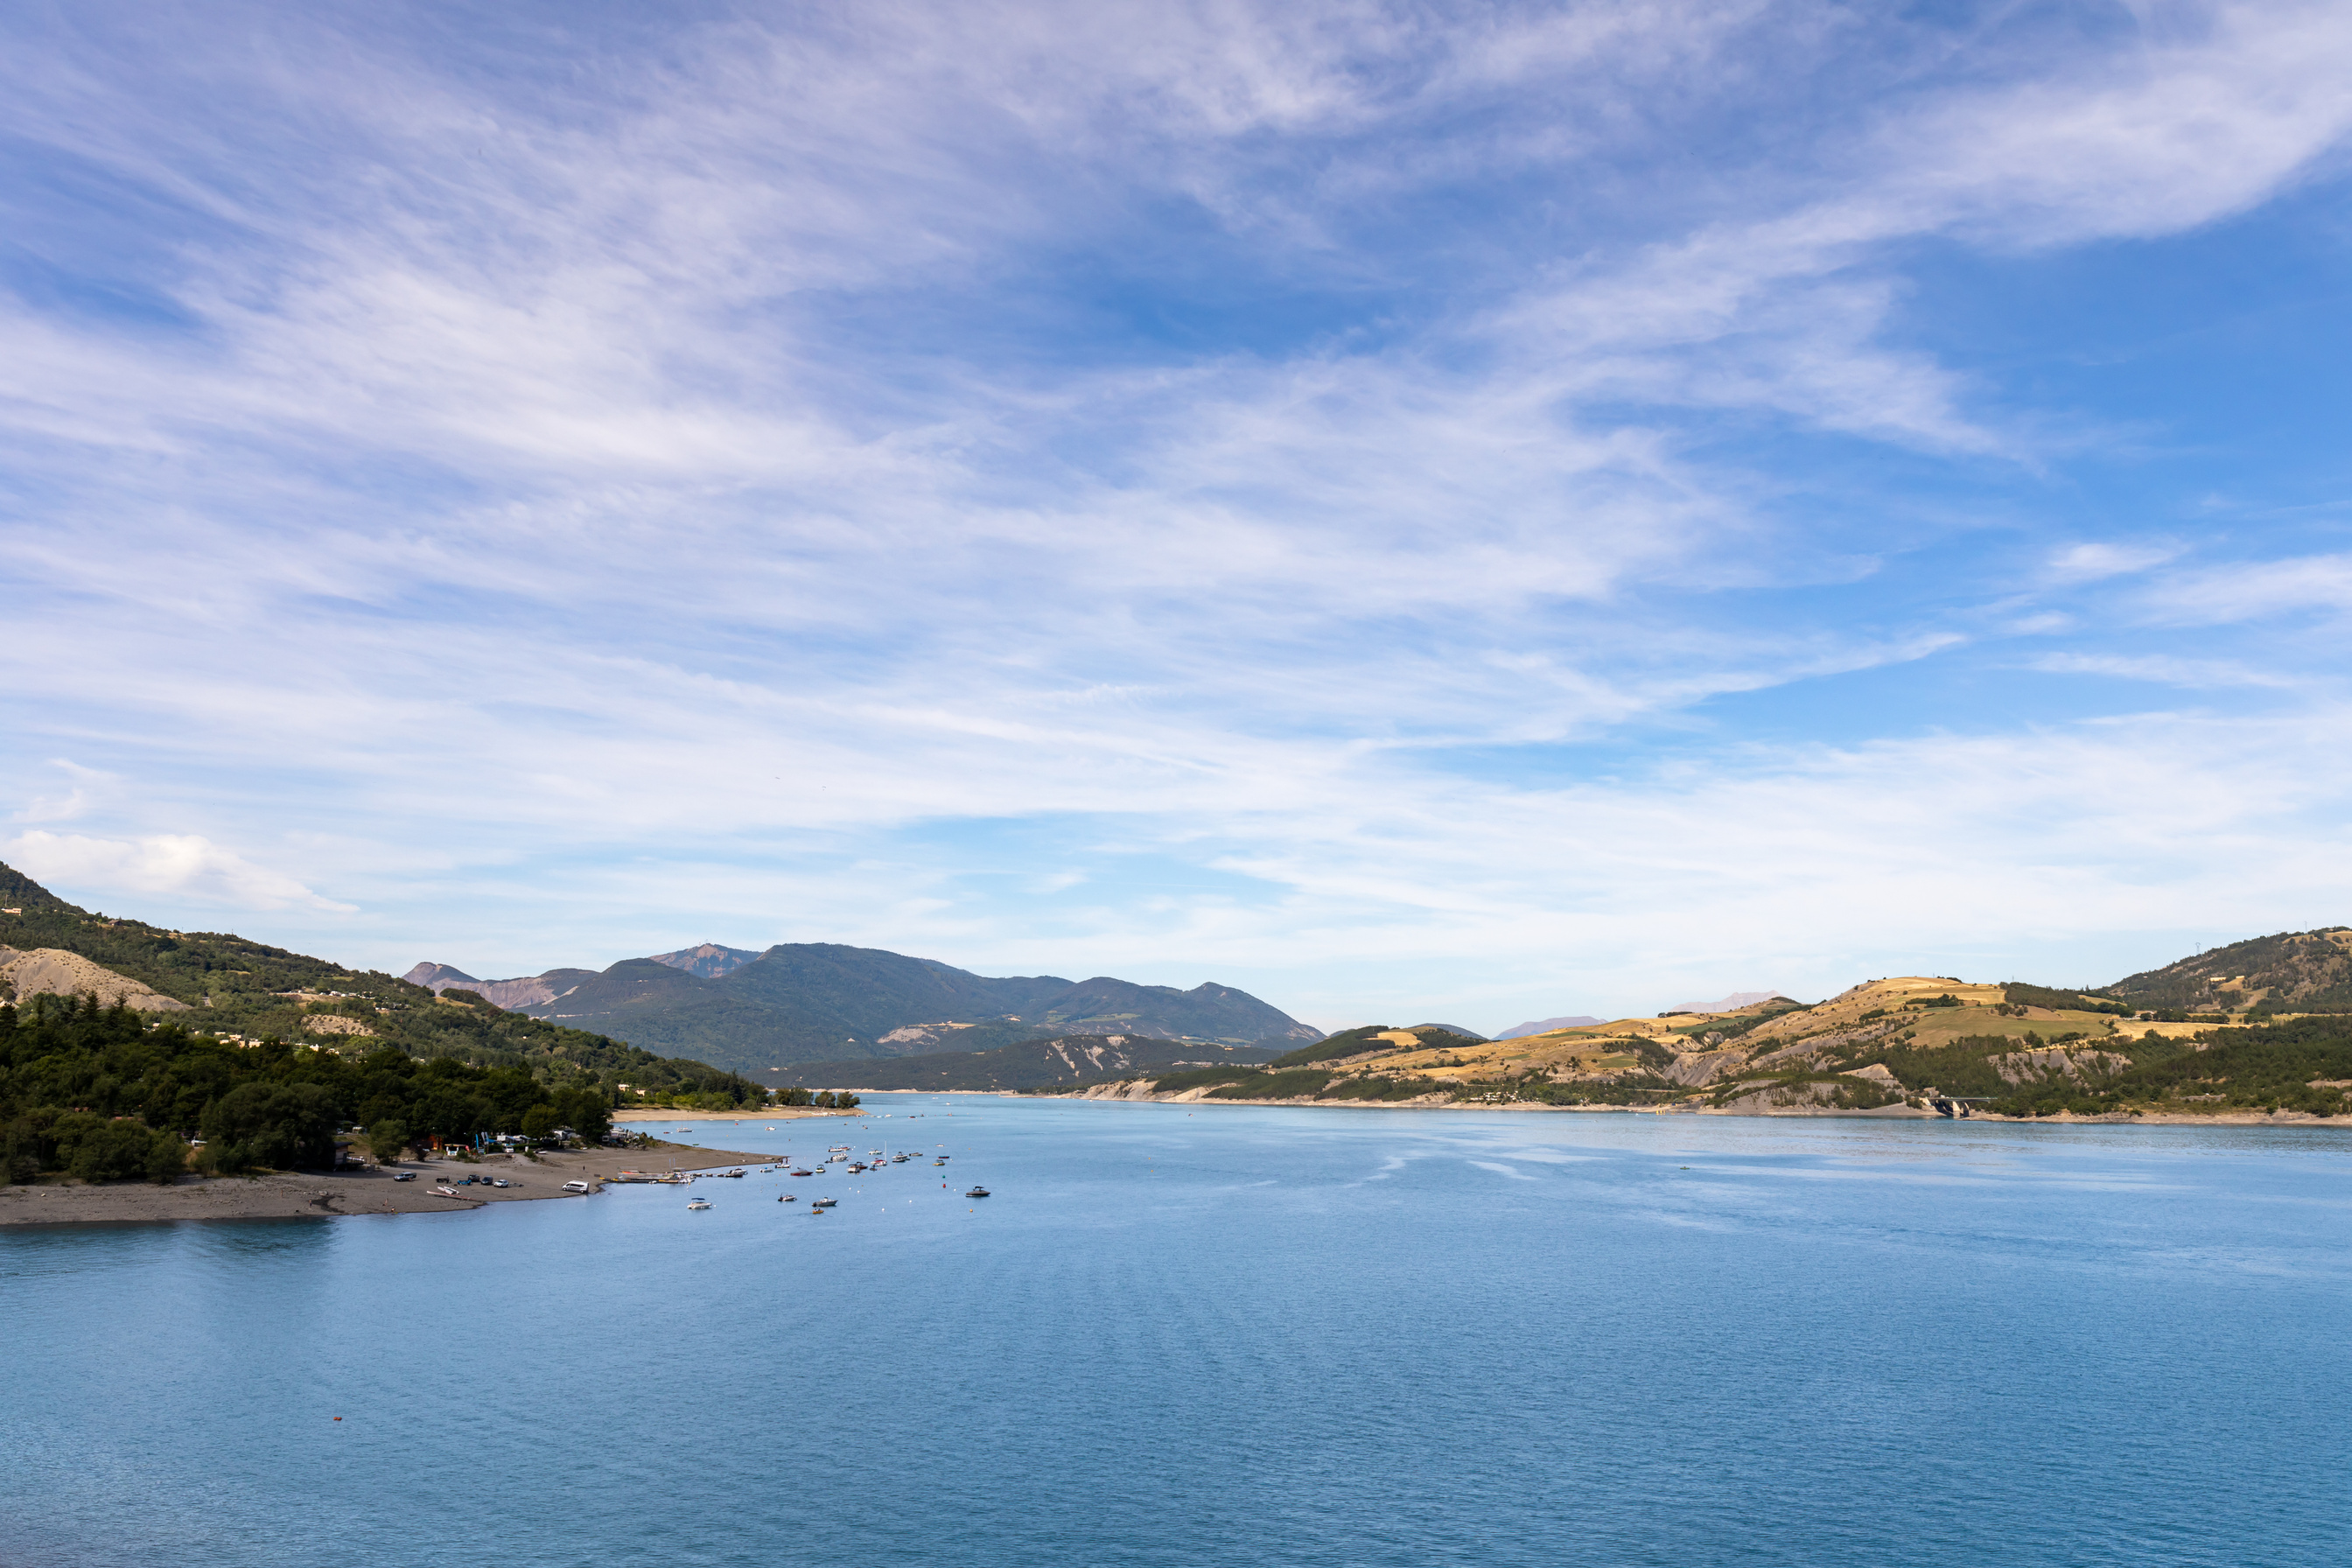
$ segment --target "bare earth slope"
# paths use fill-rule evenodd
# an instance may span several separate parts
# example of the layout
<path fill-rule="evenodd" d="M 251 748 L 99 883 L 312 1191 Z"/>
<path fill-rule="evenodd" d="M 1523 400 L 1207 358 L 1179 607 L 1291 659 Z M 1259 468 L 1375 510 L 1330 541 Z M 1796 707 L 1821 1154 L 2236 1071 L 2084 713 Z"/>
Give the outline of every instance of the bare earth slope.
<path fill-rule="evenodd" d="M 121 1003 L 139 1011 L 190 1011 L 188 1005 L 68 951 L 43 947 L 26 952 L 0 946 L 0 1001 L 12 1001 L 41 994 L 66 996 L 93 994 L 106 1006 Z"/>

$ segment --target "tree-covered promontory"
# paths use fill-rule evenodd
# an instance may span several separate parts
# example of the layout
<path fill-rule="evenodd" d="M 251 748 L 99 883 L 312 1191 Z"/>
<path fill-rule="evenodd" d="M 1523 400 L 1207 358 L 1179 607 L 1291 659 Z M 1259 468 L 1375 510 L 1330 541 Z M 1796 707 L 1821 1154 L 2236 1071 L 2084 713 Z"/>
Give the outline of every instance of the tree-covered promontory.
<path fill-rule="evenodd" d="M 567 1127 L 593 1140 L 608 1130 L 616 1089 L 593 1070 L 551 1058 L 533 1063 L 469 1061 L 453 1054 L 419 1058 L 394 1046 L 341 1051 L 270 1039 L 246 1045 L 121 1007 L 101 1008 L 92 1000 L 43 997 L 0 1008 L 0 1178 L 22 1182 L 56 1171 L 86 1180 L 167 1179 L 186 1168 L 189 1139 L 203 1138 L 200 1164 L 219 1172 L 329 1164 L 339 1127 L 398 1130 L 404 1141 L 469 1141 L 478 1133 Z M 763 1097 L 758 1087 L 707 1068 L 709 1097 L 732 1105 Z"/>

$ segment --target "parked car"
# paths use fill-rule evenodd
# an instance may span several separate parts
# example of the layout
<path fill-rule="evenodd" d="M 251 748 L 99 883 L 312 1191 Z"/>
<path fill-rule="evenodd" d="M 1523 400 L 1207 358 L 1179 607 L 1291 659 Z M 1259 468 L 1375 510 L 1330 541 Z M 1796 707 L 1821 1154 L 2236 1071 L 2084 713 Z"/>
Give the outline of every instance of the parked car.
<path fill-rule="evenodd" d="M 407 1171 L 394 1173 L 393 1179 L 397 1182 L 409 1182 L 416 1179 L 417 1173 Z"/>

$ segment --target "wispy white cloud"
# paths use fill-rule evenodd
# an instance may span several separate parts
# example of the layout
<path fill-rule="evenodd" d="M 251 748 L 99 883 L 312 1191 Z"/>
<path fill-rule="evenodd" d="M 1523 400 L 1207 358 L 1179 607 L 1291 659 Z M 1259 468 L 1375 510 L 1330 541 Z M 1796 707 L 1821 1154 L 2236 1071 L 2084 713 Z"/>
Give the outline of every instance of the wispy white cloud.
<path fill-rule="evenodd" d="M 61 758 L 52 758 L 49 765 L 67 773 L 70 782 L 65 795 L 36 795 L 10 815 L 10 819 L 21 823 L 60 822 L 75 820 L 87 815 L 100 799 L 113 793 L 116 777 L 100 770 L 88 768 Z"/>
<path fill-rule="evenodd" d="M 2032 662 L 2033 668 L 2053 673 L 2092 675 L 2170 685 L 2189 689 L 2216 689 L 2234 688 L 2294 689 L 2305 684 L 2294 677 L 2235 660 L 2194 658 L 2163 655 L 2115 655 L 2073 652 L 2047 655 Z"/>
<path fill-rule="evenodd" d="M 18 839 L 71 875 L 312 911 L 338 907 L 209 847 L 310 834 L 303 881 L 461 921 L 465 888 L 529 905 L 523 872 L 612 892 L 611 910 L 781 898 L 847 937 L 1011 954 L 909 839 L 943 823 L 1076 822 L 1031 896 L 1080 901 L 1116 883 L 1096 858 L 1160 857 L 1239 886 L 1100 906 L 1060 938 L 1109 967 L 1143 948 L 1328 967 L 1353 954 L 1598 952 L 1704 988 L 1671 957 L 1669 910 L 1697 908 L 1775 975 L 1893 929 L 1929 937 L 2020 906 L 1938 889 L 1972 862 L 2036 879 L 2025 924 L 2136 920 L 2130 857 L 2053 877 L 2041 811 L 2156 854 L 2155 823 L 2233 845 L 2239 816 L 2185 825 L 2171 794 L 2123 787 L 2130 745 L 2076 735 L 1918 741 L 1935 712 L 1888 700 L 1851 742 L 1696 767 L 1555 759 L 1527 778 L 1475 757 L 1632 734 L 1726 697 L 2098 624 L 2074 608 L 2002 609 L 2006 574 L 1972 563 L 1923 607 L 1725 601 L 1855 578 L 1858 555 L 1903 549 L 1883 494 L 1837 494 L 1806 443 L 1849 442 L 1950 475 L 2050 459 L 2032 403 L 1909 332 L 1918 247 L 2035 249 L 2179 233 L 2261 203 L 2322 167 L 2344 137 L 2352 28 L 2329 6 L 2184 7 L 2098 36 L 1989 42 L 1950 67 L 1898 22 L 1769 3 L 1437 10 L 1350 5 L 751 11 L 715 29 L 661 26 L 577 71 L 483 33 L 454 58 L 394 6 L 359 21 L 254 12 L 271 50 L 62 11 L 16 56 L 0 116 L 54 168 L 89 169 L 171 215 L 135 244 L 108 245 L 40 211 L 59 268 L 102 271 L 152 309 L 109 313 L 26 289 L 0 300 L 0 458 L 27 504 L 4 542 L 22 731 L 123 769 L 198 783 L 108 805 L 90 839 Z M 2226 619 L 2347 597 L 2330 558 L 2151 576 L 2130 613 Z M 2119 535 L 2054 549 L 2042 576 L 2061 588 L 2155 571 L 2185 544 Z M 2191 667 L 2079 647 L 2038 665 L 2193 683 Z M 649 902 L 633 870 L 571 861 L 691 866 Z M 2246 842 L 2276 845 L 2305 819 L 2280 805 Z M 2200 763 L 2190 794 L 2256 782 Z"/>
<path fill-rule="evenodd" d="M 2174 574 L 2150 589 L 2145 601 L 2155 616 L 2175 624 L 2220 625 L 2294 611 L 2352 609 L 2352 554 L 2332 553 L 2268 561 L 2248 562 Z"/>
<path fill-rule="evenodd" d="M 349 913 L 353 907 L 321 898 L 296 879 L 260 866 L 195 835 L 156 835 L 134 840 L 118 840 L 32 830 L 0 843 L 6 860 L 35 878 L 114 893 L 190 899 L 250 910 L 270 910 L 294 906 L 318 911 Z"/>
<path fill-rule="evenodd" d="M 2055 582 L 2065 584 L 2092 582 L 2145 572 L 2178 557 L 2180 547 L 2158 541 L 2121 543 L 2092 542 L 2075 544 L 2055 553 L 2045 565 L 2045 573 Z"/>

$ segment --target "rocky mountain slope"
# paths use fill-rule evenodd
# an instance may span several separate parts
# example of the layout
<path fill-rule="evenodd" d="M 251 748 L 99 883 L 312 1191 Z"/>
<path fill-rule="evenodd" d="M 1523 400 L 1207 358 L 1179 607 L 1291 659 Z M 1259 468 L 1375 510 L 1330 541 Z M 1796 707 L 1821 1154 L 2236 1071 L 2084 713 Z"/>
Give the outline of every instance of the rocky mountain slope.
<path fill-rule="evenodd" d="M 988 978 L 931 960 L 831 943 L 780 944 L 738 963 L 742 952 L 711 944 L 661 957 L 623 961 L 604 971 L 562 970 L 515 979 L 482 982 L 444 964 L 419 964 L 408 978 L 430 987 L 467 989 L 535 1016 L 614 1036 L 650 1048 L 756 1073 L 796 1063 L 886 1059 L 961 1047 L 963 1053 L 1060 1036 L 1116 1034 L 1280 1047 L 1321 1037 L 1319 1032 L 1242 991 L 1210 983 L 1184 991 L 1100 976 L 1078 983 L 1055 976 Z"/>
<path fill-rule="evenodd" d="M 697 946 L 667 953 L 652 955 L 653 961 L 709 979 L 719 977 L 758 958 L 760 951 L 733 949 L 716 943 L 706 942 Z"/>

